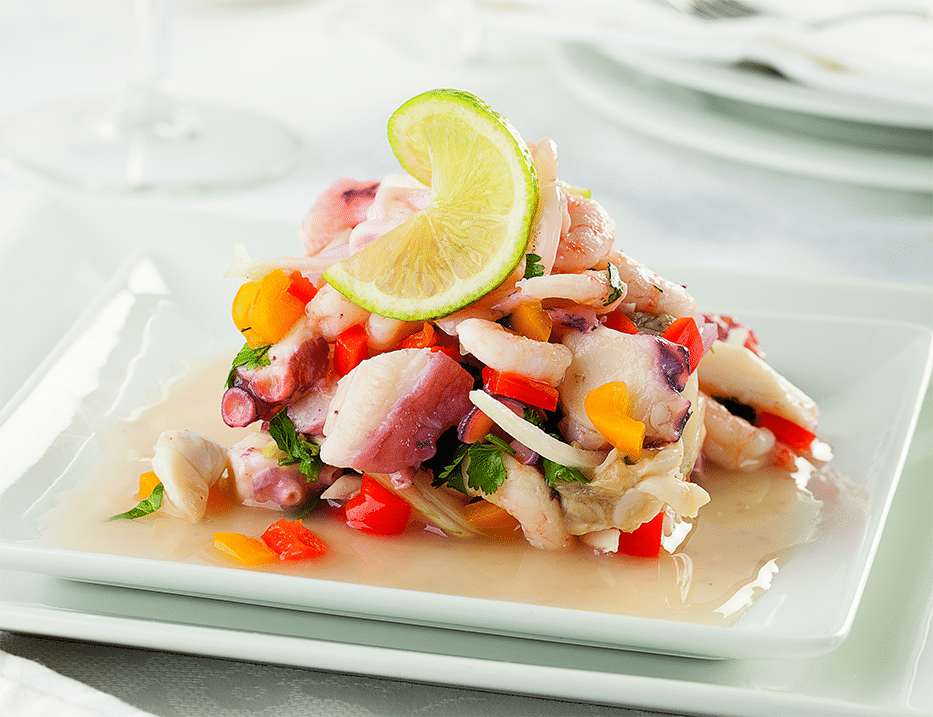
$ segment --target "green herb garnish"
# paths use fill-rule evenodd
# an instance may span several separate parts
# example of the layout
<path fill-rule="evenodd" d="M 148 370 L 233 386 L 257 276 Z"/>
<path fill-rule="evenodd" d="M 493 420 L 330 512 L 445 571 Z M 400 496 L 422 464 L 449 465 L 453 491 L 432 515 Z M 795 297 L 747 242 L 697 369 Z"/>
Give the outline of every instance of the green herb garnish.
<path fill-rule="evenodd" d="M 468 493 L 463 483 L 461 471 L 454 472 L 467 456 L 469 459 L 465 473 L 468 487 L 483 492 L 486 496 L 496 492 L 506 479 L 507 473 L 502 458 L 504 452 L 514 456 L 515 451 L 506 442 L 491 434 L 487 434 L 483 440 L 470 444 L 461 444 L 455 452 L 450 463 L 438 472 L 434 482 L 435 486 L 445 484 L 464 493 Z"/>
<path fill-rule="evenodd" d="M 249 370 L 270 365 L 270 361 L 267 355 L 271 345 L 264 345 L 253 348 L 245 343 L 233 360 L 231 368 L 227 378 L 226 387 L 229 388 L 233 386 L 236 375 L 236 369 L 242 366 Z"/>
<path fill-rule="evenodd" d="M 286 456 L 279 459 L 279 466 L 299 464 L 299 470 L 308 482 L 315 482 L 318 478 L 323 464 L 319 457 L 320 447 L 316 444 L 301 437 L 285 410 L 281 410 L 269 422 L 269 434 L 274 440 L 277 446 Z"/>
<path fill-rule="evenodd" d="M 544 267 L 540 264 L 541 258 L 540 256 L 532 253 L 526 254 L 526 264 L 524 274 L 525 279 L 541 276 L 545 275 Z"/>
<path fill-rule="evenodd" d="M 578 469 L 562 465 L 542 456 L 542 466 L 545 480 L 550 487 L 554 488 L 558 483 L 575 482 L 589 483 L 588 479 Z"/>
<path fill-rule="evenodd" d="M 616 266 L 610 262 L 607 267 L 608 281 L 612 291 L 603 306 L 608 306 L 620 298 L 626 293 L 627 289 L 626 285 L 621 279 L 619 272 Z"/>
<path fill-rule="evenodd" d="M 110 518 L 109 520 L 130 519 L 134 519 L 155 513 L 161 506 L 163 501 L 164 487 L 160 481 L 154 488 L 148 497 L 142 501 L 134 508 L 128 511 Z"/>

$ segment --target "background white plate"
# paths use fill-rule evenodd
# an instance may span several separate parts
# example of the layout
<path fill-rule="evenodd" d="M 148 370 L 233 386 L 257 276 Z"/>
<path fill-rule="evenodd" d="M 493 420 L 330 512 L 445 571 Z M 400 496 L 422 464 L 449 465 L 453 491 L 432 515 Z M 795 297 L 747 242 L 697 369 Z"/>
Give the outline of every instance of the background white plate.
<path fill-rule="evenodd" d="M 204 278 L 222 274 L 226 260 L 205 252 L 182 257 L 143 257 L 119 274 L 26 388 L 0 415 L 0 459 L 4 491 L 0 499 L 0 560 L 4 566 L 97 582 L 453 628 L 677 654 L 717 657 L 757 657 L 822 653 L 838 646 L 849 630 L 896 484 L 929 372 L 930 329 L 912 324 L 870 320 L 742 312 L 754 323 L 774 364 L 822 403 L 825 438 L 837 446 L 836 467 L 868 495 L 863 524 L 840 521 L 842 514 L 858 506 L 842 502 L 843 513 L 828 512 L 821 536 L 783 569 L 770 592 L 733 628 L 718 628 L 522 605 L 336 583 L 212 567 L 39 548 L 30 544 L 36 537 L 35 517 L 45 511 L 53 493 L 70 485 L 92 466 L 106 433 L 107 417 L 125 415 L 144 402 L 155 379 L 172 375 L 179 360 L 228 348 L 229 332 L 216 330 L 227 310 L 230 287 Z M 727 311 L 734 307 L 729 301 L 704 301 L 704 296 L 747 281 L 747 277 L 699 270 L 669 270 L 667 276 L 688 283 L 705 309 Z M 210 217 L 175 215 L 165 218 L 194 242 L 203 235 L 230 241 L 225 219 L 213 226 Z M 784 307 L 785 284 L 757 282 L 756 296 L 764 307 Z M 271 237 L 283 233 L 280 225 L 252 226 Z M 835 578 L 827 585 L 822 579 L 830 570 Z"/>
<path fill-rule="evenodd" d="M 933 155 L 929 129 L 878 126 L 831 120 L 713 95 L 654 76 L 644 75 L 611 59 L 584 44 L 562 45 L 555 54 L 556 70 L 566 89 L 597 111 L 631 129 L 674 144 L 740 162 L 803 175 L 873 187 L 928 192 L 933 190 Z"/>
<path fill-rule="evenodd" d="M 771 67 L 789 79 L 788 89 L 796 82 L 841 98 L 842 110 L 850 104 L 843 98 L 852 97 L 854 110 L 864 107 L 858 99 L 886 102 L 910 114 L 929 109 L 933 101 L 933 80 L 929 72 L 929 36 L 933 23 L 928 2 L 901 2 L 898 12 L 853 18 L 854 11 L 877 10 L 885 5 L 869 0 L 761 0 L 750 4 L 764 12 L 738 21 L 709 21 L 675 10 L 664 0 L 578 0 L 572 4 L 556 0 L 515 0 L 506 4 L 492 0 L 475 0 L 478 17 L 490 27 L 521 35 L 593 44 L 604 49 L 617 48 L 619 58 L 638 54 L 725 67 L 748 61 Z M 808 21 L 849 15 L 851 21 L 820 27 Z"/>
<path fill-rule="evenodd" d="M 741 63 L 732 65 L 668 57 L 637 51 L 627 45 L 593 43 L 592 48 L 623 65 L 671 84 L 766 107 L 833 119 L 892 127 L 933 130 L 933 105 L 917 104 L 901 104 L 809 86 L 789 80 L 762 66 L 751 63 Z"/>

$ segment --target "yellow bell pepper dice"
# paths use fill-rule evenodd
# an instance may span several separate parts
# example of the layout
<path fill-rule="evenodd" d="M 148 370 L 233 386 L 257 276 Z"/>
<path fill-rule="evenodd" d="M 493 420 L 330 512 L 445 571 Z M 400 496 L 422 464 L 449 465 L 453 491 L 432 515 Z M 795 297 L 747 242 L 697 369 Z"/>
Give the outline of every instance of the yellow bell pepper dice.
<path fill-rule="evenodd" d="M 276 270 L 266 275 L 260 280 L 249 315 L 249 326 L 263 339 L 262 344 L 275 344 L 283 338 L 305 312 L 305 306 L 303 302 L 288 292 L 291 281 L 284 271 Z"/>
<path fill-rule="evenodd" d="M 152 471 L 148 471 L 141 474 L 139 478 L 139 486 L 138 493 L 133 497 L 137 500 L 142 500 L 148 497 L 157 485 L 161 482 L 157 475 Z"/>
<path fill-rule="evenodd" d="M 487 537 L 508 540 L 523 537 L 519 522 L 510 514 L 502 508 L 485 500 L 474 502 L 463 507 L 463 515 L 467 523 Z"/>
<path fill-rule="evenodd" d="M 243 334 L 246 341 L 251 347 L 259 346 L 264 344 L 262 338 L 251 327 L 250 314 L 260 283 L 256 281 L 250 281 L 242 284 L 234 298 L 231 311 L 233 322 L 239 331 Z"/>
<path fill-rule="evenodd" d="M 512 329 L 525 337 L 544 342 L 549 340 L 553 324 L 551 317 L 542 308 L 540 302 L 528 302 L 520 304 L 511 314 L 510 323 Z"/>
<path fill-rule="evenodd" d="M 234 324 L 241 332 L 249 345 L 254 347 L 278 342 L 283 338 L 305 312 L 305 305 L 303 301 L 288 290 L 293 280 L 281 270 L 275 270 L 264 276 L 261 280 L 243 283 L 234 298 L 231 311 Z"/>
<path fill-rule="evenodd" d="M 631 417 L 631 400 L 627 385 L 623 382 L 609 382 L 591 390 L 585 397 L 584 406 L 587 415 L 599 433 L 603 435 L 611 445 L 632 460 L 637 461 L 641 456 L 645 433 L 645 424 Z"/>
<path fill-rule="evenodd" d="M 229 555 L 243 565 L 259 565 L 278 561 L 280 557 L 262 541 L 239 533 L 231 532 L 218 532 L 213 534 L 213 546 L 219 550 Z"/>

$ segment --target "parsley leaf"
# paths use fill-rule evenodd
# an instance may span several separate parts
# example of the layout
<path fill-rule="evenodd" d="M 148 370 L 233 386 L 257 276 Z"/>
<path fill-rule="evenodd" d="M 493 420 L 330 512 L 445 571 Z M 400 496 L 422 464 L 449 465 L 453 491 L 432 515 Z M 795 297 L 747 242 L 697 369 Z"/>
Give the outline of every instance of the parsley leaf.
<path fill-rule="evenodd" d="M 435 487 L 440 487 L 446 485 L 465 494 L 467 493 L 460 471 L 455 471 L 466 456 L 472 444 L 460 443 L 456 449 L 449 463 L 440 470 L 436 472 L 431 484 Z"/>
<path fill-rule="evenodd" d="M 453 472 L 462 463 L 465 458 L 469 458 L 466 470 L 466 482 L 469 487 L 489 495 L 496 492 L 506 479 L 507 473 L 502 458 L 504 452 L 514 455 L 515 451 L 506 443 L 492 434 L 487 434 L 483 441 L 470 444 L 461 444 L 455 452 L 451 462 L 435 476 L 434 486 L 446 484 L 452 488 L 467 494 L 461 472 Z"/>
<path fill-rule="evenodd" d="M 523 419 L 535 426 L 540 428 L 542 425 L 542 420 L 538 411 L 526 405 L 523 409 Z"/>
<path fill-rule="evenodd" d="M 155 487 L 147 498 L 142 501 L 134 508 L 128 511 L 110 518 L 111 521 L 121 519 L 133 519 L 149 515 L 157 511 L 162 505 L 164 490 L 164 485 L 160 482 Z"/>
<path fill-rule="evenodd" d="M 540 264 L 541 258 L 540 256 L 532 253 L 526 254 L 526 263 L 524 277 L 526 279 L 544 275 L 544 267 Z"/>
<path fill-rule="evenodd" d="M 609 284 L 612 290 L 609 296 L 603 306 L 608 306 L 620 298 L 626 293 L 627 289 L 626 285 L 621 279 L 619 272 L 616 266 L 610 262 L 607 267 L 608 279 Z"/>
<path fill-rule="evenodd" d="M 542 457 L 542 466 L 545 480 L 550 487 L 554 488 L 558 482 L 578 482 L 587 483 L 588 481 L 578 469 L 561 465 L 549 459 Z"/>
<path fill-rule="evenodd" d="M 269 435 L 275 440 L 277 447 L 287 456 L 279 460 L 279 466 L 299 464 L 299 470 L 305 477 L 308 482 L 316 482 L 323 464 L 319 457 L 320 447 L 316 444 L 301 437 L 285 410 L 281 410 L 269 422 Z"/>
<path fill-rule="evenodd" d="M 588 483 L 589 481 L 580 470 L 557 463 L 541 455 L 543 473 L 546 481 L 551 488 L 555 487 L 558 482 L 577 482 Z M 550 435 L 557 440 L 564 440 L 561 436 L 552 432 Z"/>
<path fill-rule="evenodd" d="M 236 369 L 242 366 L 249 370 L 270 365 L 270 361 L 267 355 L 271 345 L 266 345 L 255 347 L 244 344 L 234 359 L 227 379 L 226 386 L 228 388 L 232 387 L 236 376 Z"/>

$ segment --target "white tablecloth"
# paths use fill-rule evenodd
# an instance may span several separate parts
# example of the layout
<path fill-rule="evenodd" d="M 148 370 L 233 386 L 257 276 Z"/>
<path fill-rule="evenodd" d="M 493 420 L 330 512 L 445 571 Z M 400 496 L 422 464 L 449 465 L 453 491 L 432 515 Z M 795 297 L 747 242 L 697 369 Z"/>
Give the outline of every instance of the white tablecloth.
<path fill-rule="evenodd" d="M 329 181 L 340 176 L 379 177 L 397 168 L 385 137 L 385 120 L 402 101 L 428 88 L 446 86 L 472 90 L 509 117 L 527 139 L 551 136 L 559 143 L 563 178 L 591 188 L 618 220 L 624 248 L 644 262 L 670 258 L 741 270 L 767 265 L 773 271 L 813 277 L 831 276 L 929 285 L 933 280 L 930 195 L 833 183 L 761 169 L 676 148 L 622 130 L 573 99 L 549 70 L 546 42 L 487 33 L 459 19 L 460 3 L 402 2 L 389 14 L 381 2 L 293 2 L 278 0 L 178 0 L 172 34 L 172 89 L 183 95 L 251 106 L 290 124 L 305 137 L 310 151 L 300 166 L 285 179 L 252 190 L 192 197 L 127 199 L 241 217 L 298 223 L 311 200 Z M 13 717 L 72 714 L 133 715 L 140 709 L 158 715 L 445 715 L 637 715 L 645 712 L 218 659 L 0 632 L 0 711 Z M 118 90 L 126 80 L 131 48 L 131 4 L 109 0 L 6 0 L 0 10 L 0 94 L 3 114 L 60 97 Z M 0 236 L 7 236 L 48 196 L 81 197 L 12 173 L 0 174 Z M 28 355 L 5 361 L 0 382 L 0 403 L 6 403 L 50 345 L 32 339 Z M 140 248 L 128 236 L 125 244 L 88 260 L 101 280 Z M 14 256 L 17 248 L 3 244 L 4 258 Z M 3 353 L 13 341 L 3 334 Z"/>

